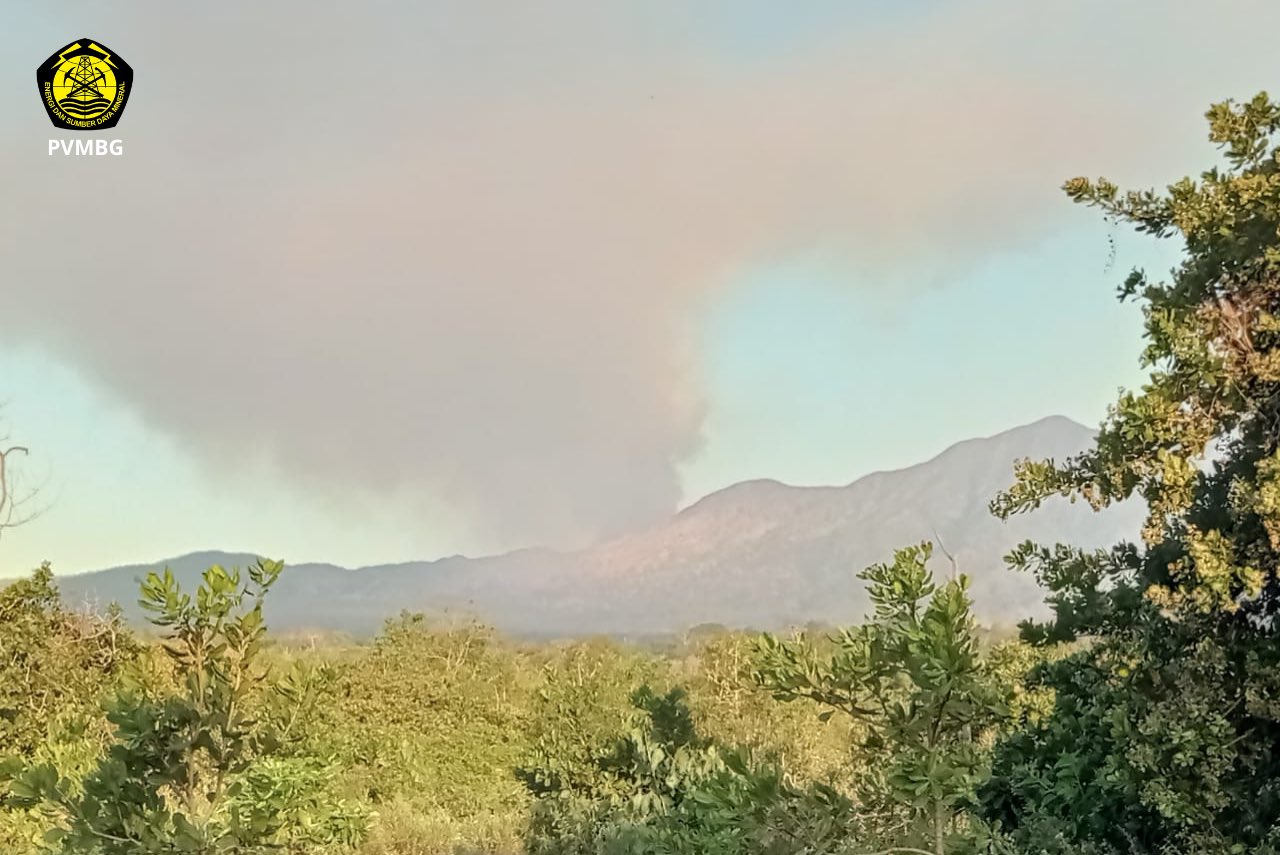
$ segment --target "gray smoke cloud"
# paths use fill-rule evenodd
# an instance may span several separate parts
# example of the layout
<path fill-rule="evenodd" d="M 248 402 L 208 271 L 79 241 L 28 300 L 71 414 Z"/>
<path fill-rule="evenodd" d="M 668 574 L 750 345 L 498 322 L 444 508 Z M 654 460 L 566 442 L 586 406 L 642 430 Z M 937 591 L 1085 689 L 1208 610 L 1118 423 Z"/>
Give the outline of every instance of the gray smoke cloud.
<path fill-rule="evenodd" d="M 21 20 L 22 43 L 3 38 L 4 200 L 0 221 L 6 335 L 41 342 L 137 409 L 148 422 L 211 461 L 272 459 L 301 489 L 347 493 L 394 490 L 450 502 L 497 545 L 579 542 L 667 514 L 680 498 L 677 466 L 697 452 L 706 403 L 697 365 L 696 309 L 726 292 L 738 271 L 795 253 L 820 253 L 886 288 L 921 288 L 1002 248 L 1032 243 L 1071 214 L 1055 187 L 1078 171 L 1151 182 L 1198 161 L 1183 158 L 1207 101 L 1260 88 L 1254 57 L 1267 56 L 1280 13 L 1266 3 L 1070 3 L 1051 13 L 1017 2 L 942 5 L 880 23 L 857 17 L 767 59 L 702 49 L 716 22 L 738 14 L 734 3 L 694 20 L 686 4 L 290 3 L 63 5 Z M 46 156 L 49 131 L 29 81 L 36 63 L 69 36 L 97 35 L 129 59 L 138 81 L 120 129 L 127 154 L 110 162 Z M 1232 48 L 1200 56 L 1206 16 Z"/>

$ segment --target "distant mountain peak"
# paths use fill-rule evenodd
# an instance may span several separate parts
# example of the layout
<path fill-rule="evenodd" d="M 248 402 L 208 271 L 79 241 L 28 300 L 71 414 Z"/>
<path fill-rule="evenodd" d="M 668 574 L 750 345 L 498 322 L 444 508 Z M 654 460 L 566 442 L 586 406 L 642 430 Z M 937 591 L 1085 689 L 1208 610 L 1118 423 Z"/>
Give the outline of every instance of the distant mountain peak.
<path fill-rule="evenodd" d="M 757 478 L 735 482 L 727 486 L 708 493 L 678 512 L 676 516 L 694 516 L 705 511 L 709 508 L 726 503 L 735 502 L 763 495 L 778 495 L 807 488 L 791 485 L 772 478 Z"/>
<path fill-rule="evenodd" d="M 1011 428 L 986 436 L 970 438 L 956 442 L 925 463 L 942 458 L 960 449 L 981 446 L 999 447 L 1005 445 L 1022 443 L 1039 446 L 1049 442 L 1066 442 L 1082 446 L 1079 450 L 1092 439 L 1096 431 L 1065 416 L 1053 415 L 1029 423 Z"/>
<path fill-rule="evenodd" d="M 988 502 L 1011 484 L 1016 458 L 1067 457 L 1089 448 L 1095 431 L 1059 414 L 989 436 L 958 442 L 921 464 L 868 474 L 845 486 L 800 487 L 765 478 L 740 482 L 707 495 L 663 523 L 570 553 L 535 547 L 481 558 L 452 557 L 347 570 L 327 564 L 295 564 L 268 603 L 268 619 L 277 630 L 305 626 L 369 633 L 403 609 L 442 613 L 470 612 L 504 630 L 525 635 L 629 634 L 678 631 L 703 622 L 772 629 L 814 620 L 841 623 L 858 620 L 867 608 L 865 591 L 854 575 L 865 566 L 892 558 L 893 549 L 940 535 L 972 579 L 976 613 L 989 620 L 1009 623 L 1042 610 L 1043 594 L 1030 576 L 1006 570 L 1001 557 L 1020 541 L 1067 542 L 1091 549 L 1135 536 L 1144 512 L 1132 502 L 1095 515 L 1086 505 L 1052 501 L 1039 511 L 1002 522 L 989 515 Z M 58 579 L 65 593 L 92 602 L 118 601 L 136 615 L 137 579 L 149 570 L 170 566 L 184 585 L 194 584 L 208 563 L 244 564 L 254 560 L 251 553 L 200 552 L 152 565 L 136 565 Z"/>
<path fill-rule="evenodd" d="M 690 512 L 708 500 L 716 501 L 718 497 L 736 497 L 744 495 L 779 494 L 795 491 L 840 489 L 850 487 L 867 478 L 890 475 L 928 465 L 955 453 L 977 446 L 1023 441 L 1030 445 L 1043 445 L 1047 436 L 1083 446 L 1097 432 L 1063 415 L 1050 415 L 1032 422 L 1014 427 L 991 435 L 966 439 L 954 443 L 925 461 L 894 469 L 874 470 L 841 485 L 794 485 L 771 478 L 756 478 L 739 481 L 709 493 L 686 506 L 681 513 Z"/>

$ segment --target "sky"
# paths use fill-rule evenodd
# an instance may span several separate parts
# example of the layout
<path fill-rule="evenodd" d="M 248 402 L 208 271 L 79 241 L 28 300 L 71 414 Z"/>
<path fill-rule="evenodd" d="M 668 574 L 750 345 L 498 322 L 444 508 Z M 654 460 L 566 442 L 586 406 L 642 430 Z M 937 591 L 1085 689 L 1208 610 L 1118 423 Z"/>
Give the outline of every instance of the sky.
<path fill-rule="evenodd" d="M 1068 203 L 1059 188 L 1072 175 L 1105 175 L 1131 187 L 1159 186 L 1215 163 L 1201 116 L 1211 102 L 1264 90 L 1280 7 L 1266 2 L 850 2 L 398 2 L 21 4 L 0 31 L 0 431 L 32 449 L 20 472 L 41 516 L 0 536 L 0 576 L 25 572 L 43 560 L 68 573 L 216 548 L 351 566 L 542 545 L 569 547 L 655 523 L 710 491 L 757 476 L 801 484 L 838 483 L 927 459 L 952 443 L 1061 413 L 1096 426 L 1119 387 L 1139 383 L 1140 312 L 1114 300 L 1115 287 L 1133 265 L 1166 270 L 1179 248 L 1149 244 Z M 49 125 L 33 83 L 35 67 L 56 48 L 83 35 L 102 41 L 134 67 L 134 92 L 118 128 L 92 135 L 124 140 L 121 157 L 48 156 L 47 140 L 77 136 Z"/>

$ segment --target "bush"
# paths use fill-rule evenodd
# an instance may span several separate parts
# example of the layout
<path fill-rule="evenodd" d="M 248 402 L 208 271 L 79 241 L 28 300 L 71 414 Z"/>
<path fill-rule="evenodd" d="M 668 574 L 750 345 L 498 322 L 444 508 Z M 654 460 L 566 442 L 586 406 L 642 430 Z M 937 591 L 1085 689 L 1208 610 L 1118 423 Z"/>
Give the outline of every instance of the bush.
<path fill-rule="evenodd" d="M 359 838 L 363 819 L 359 812 L 329 795 L 328 780 L 315 763 L 277 760 L 284 752 L 283 734 L 254 712 L 277 702 L 287 705 L 302 703 L 297 676 L 275 680 L 258 662 L 266 628 L 261 617 L 264 599 L 284 568 L 280 563 L 264 561 L 248 569 L 247 576 L 215 566 L 206 571 L 194 598 L 180 591 L 171 573 L 151 574 L 143 584 L 141 604 L 164 634 L 160 646 L 173 668 L 174 684 L 157 686 L 136 673 L 109 702 L 107 716 L 114 728 L 110 745 L 90 773 L 77 783 L 50 763 L 29 768 L 13 785 L 13 797 L 24 805 L 44 811 L 50 826 L 44 842 L 65 853 L 132 855 L 136 853 L 253 853 L 271 850 L 306 851 Z M 290 721 L 307 711 L 295 706 Z"/>

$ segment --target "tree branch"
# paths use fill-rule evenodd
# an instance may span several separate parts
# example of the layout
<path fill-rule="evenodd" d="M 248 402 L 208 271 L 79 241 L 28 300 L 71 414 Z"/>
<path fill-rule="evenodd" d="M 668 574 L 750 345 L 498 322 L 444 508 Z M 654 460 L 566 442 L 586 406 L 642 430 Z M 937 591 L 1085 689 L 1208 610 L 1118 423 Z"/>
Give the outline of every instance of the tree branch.
<path fill-rule="evenodd" d="M 0 534 L 7 529 L 18 527 L 39 517 L 48 507 L 38 506 L 34 510 L 25 508 L 28 502 L 41 492 L 41 487 L 37 486 L 24 491 L 24 495 L 19 496 L 18 481 L 11 466 L 11 456 L 16 455 L 29 456 L 30 452 L 28 447 L 20 445 L 12 445 L 0 450 Z M 8 435 L 0 435 L 0 444 L 8 440 Z"/>
<path fill-rule="evenodd" d="M 14 526 L 13 517 L 17 504 L 12 495 L 7 466 L 9 455 L 16 453 L 29 454 L 28 448 L 21 446 L 12 446 L 0 452 L 0 529 Z"/>
<path fill-rule="evenodd" d="M 949 561 L 952 569 L 951 581 L 955 581 L 959 576 L 958 563 L 955 557 L 946 547 L 935 526 L 931 526 L 935 540 L 941 551 Z"/>

